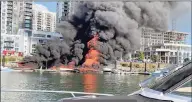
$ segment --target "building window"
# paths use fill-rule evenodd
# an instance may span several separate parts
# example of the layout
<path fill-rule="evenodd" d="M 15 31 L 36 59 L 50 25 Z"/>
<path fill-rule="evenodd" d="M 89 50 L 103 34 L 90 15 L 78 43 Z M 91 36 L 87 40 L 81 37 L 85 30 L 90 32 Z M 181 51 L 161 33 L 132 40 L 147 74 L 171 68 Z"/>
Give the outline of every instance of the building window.
<path fill-rule="evenodd" d="M 43 43 L 43 39 L 42 41 L 40 38 L 39 43 Z"/>
<path fill-rule="evenodd" d="M 60 37 L 61 40 L 63 40 L 63 37 Z"/>
<path fill-rule="evenodd" d="M 30 20 L 25 20 L 25 23 L 30 23 Z"/>
<path fill-rule="evenodd" d="M 2 33 L 5 33 L 5 30 L 1 30 Z"/>
<path fill-rule="evenodd" d="M 5 16 L 5 13 L 2 13 L 2 16 Z"/>
<path fill-rule="evenodd" d="M 19 52 L 19 48 L 15 48 L 15 51 L 18 52 Z"/>
<path fill-rule="evenodd" d="M 15 47 L 19 47 L 19 44 L 17 43 L 15 43 Z"/>
<path fill-rule="evenodd" d="M 36 44 L 32 44 L 32 48 L 35 48 L 36 46 Z"/>
<path fill-rule="evenodd" d="M 47 35 L 48 38 L 51 38 L 51 35 Z"/>
<path fill-rule="evenodd" d="M 36 50 L 34 49 L 32 49 L 32 53 L 36 53 Z"/>
<path fill-rule="evenodd" d="M 25 24 L 25 27 L 30 27 L 30 24 Z"/>

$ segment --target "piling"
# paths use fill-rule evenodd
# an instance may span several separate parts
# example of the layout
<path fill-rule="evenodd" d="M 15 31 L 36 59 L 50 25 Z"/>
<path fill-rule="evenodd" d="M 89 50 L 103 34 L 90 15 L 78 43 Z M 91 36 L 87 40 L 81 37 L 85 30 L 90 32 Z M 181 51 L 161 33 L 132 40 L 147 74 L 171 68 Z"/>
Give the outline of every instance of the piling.
<path fill-rule="evenodd" d="M 130 62 L 130 71 L 132 71 L 132 62 Z"/>
<path fill-rule="evenodd" d="M 158 68 L 160 68 L 160 63 L 158 63 Z"/>
<path fill-rule="evenodd" d="M 147 63 L 145 61 L 145 65 L 144 72 L 148 71 L 147 70 Z"/>

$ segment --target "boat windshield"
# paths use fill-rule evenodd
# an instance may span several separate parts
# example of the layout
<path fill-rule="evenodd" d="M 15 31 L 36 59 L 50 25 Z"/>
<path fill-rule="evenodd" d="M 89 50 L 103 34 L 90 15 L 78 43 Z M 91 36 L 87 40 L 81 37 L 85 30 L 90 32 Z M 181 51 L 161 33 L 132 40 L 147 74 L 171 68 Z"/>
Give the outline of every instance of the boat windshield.
<path fill-rule="evenodd" d="M 167 80 L 164 80 L 168 78 L 167 77 L 173 76 L 173 74 L 180 72 L 182 71 L 179 69 L 186 69 L 186 66 L 191 66 L 191 62 L 187 62 L 181 65 L 174 65 L 167 67 L 169 68 L 161 69 L 151 74 L 151 76 L 147 79 L 143 81 L 140 83 L 140 87 L 143 88 L 147 87 L 150 88 L 154 88 L 154 90 L 156 85 L 156 88 L 158 84 L 156 83 L 160 83 L 159 84 L 164 82 Z M 171 78 L 175 79 L 174 77 Z"/>

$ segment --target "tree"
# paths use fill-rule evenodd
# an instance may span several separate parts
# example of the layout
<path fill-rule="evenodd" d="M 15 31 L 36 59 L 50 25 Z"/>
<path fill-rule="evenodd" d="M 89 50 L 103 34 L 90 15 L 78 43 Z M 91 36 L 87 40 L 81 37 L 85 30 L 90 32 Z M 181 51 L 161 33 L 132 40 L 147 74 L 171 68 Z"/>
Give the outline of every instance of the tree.
<path fill-rule="evenodd" d="M 159 60 L 159 56 L 157 55 L 153 55 L 152 54 L 151 59 L 153 62 L 158 62 Z"/>
<path fill-rule="evenodd" d="M 143 52 L 139 52 L 139 60 L 142 60 L 143 62 L 144 58 L 144 53 Z"/>
<path fill-rule="evenodd" d="M 184 62 L 188 62 L 190 59 L 189 58 L 185 58 L 184 61 Z"/>

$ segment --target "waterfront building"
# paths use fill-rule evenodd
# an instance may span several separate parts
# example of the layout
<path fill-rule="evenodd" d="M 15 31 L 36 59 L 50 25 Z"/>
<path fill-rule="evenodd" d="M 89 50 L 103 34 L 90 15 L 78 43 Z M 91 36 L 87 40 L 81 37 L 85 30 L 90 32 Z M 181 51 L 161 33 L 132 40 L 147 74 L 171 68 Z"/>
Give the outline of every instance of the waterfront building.
<path fill-rule="evenodd" d="M 157 62 L 165 63 L 176 64 L 183 63 L 186 58 L 190 59 L 191 61 L 191 45 L 184 44 L 182 43 L 175 42 L 171 42 L 169 43 L 165 43 L 151 46 L 147 48 L 146 47 L 144 51 L 145 57 L 145 59 L 152 59 L 152 58 L 154 55 L 158 57 Z"/>
<path fill-rule="evenodd" d="M 151 28 L 144 28 L 144 27 L 140 30 L 142 31 L 141 35 L 141 39 L 140 42 L 141 46 L 140 51 L 144 51 L 144 48 L 148 47 L 152 45 L 160 44 L 164 43 L 164 40 L 162 32 L 158 32 L 154 30 Z"/>
<path fill-rule="evenodd" d="M 29 55 L 33 52 L 35 52 L 33 48 L 35 43 L 36 44 L 37 44 L 45 40 L 51 39 L 56 36 L 63 37 L 57 33 L 55 33 L 56 23 L 56 14 L 48 11 L 45 6 L 38 5 L 34 4 L 31 2 L 26 2 L 22 1 L 18 2 L 12 1 L 1 1 L 1 49 L 1 53 L 10 52 L 22 52 L 24 56 Z"/>
<path fill-rule="evenodd" d="M 32 33 L 32 2 L 22 1 L 1 1 L 0 3 L 1 9 L 0 7 L 1 19 L 1 52 L 7 50 L 17 51 L 21 51 L 22 47 L 23 46 L 18 44 L 18 43 L 22 37 L 21 35 L 30 36 Z M 19 29 L 23 29 L 22 31 Z"/>
<path fill-rule="evenodd" d="M 54 32 L 40 31 L 35 31 L 37 30 L 32 31 L 32 35 L 30 36 L 27 35 L 29 34 L 23 33 L 26 31 L 23 29 L 19 29 L 19 32 L 17 32 L 21 34 L 13 35 L 6 35 L 2 37 L 1 38 L 1 42 L 13 42 L 8 44 L 4 43 L 4 46 L 0 46 L 3 47 L 8 47 L 11 49 L 4 50 L 3 49 L 1 53 L 10 51 L 15 52 L 21 52 L 24 56 L 29 55 L 30 55 L 36 51 L 35 49 L 37 44 L 44 44 L 49 40 L 53 40 L 57 38 L 62 40 L 63 38 L 62 34 Z"/>
<path fill-rule="evenodd" d="M 153 56 L 153 55 L 157 55 L 159 58 L 159 62 L 166 63 L 183 63 L 184 59 L 187 58 L 191 58 L 191 45 L 189 45 L 185 44 L 186 38 L 188 34 L 189 33 L 174 31 L 158 32 L 152 29 L 148 28 L 142 28 L 141 43 L 141 47 L 139 51 L 140 51 L 144 52 L 145 58 L 145 60 L 151 60 Z"/>
<path fill-rule="evenodd" d="M 173 41 L 178 43 L 182 43 L 184 44 L 186 40 L 187 35 L 189 35 L 188 33 L 175 31 L 155 31 L 154 29 L 148 28 L 142 28 L 141 31 L 142 31 L 140 45 L 141 43 L 141 46 L 140 51 L 144 51 L 144 48 L 154 45 L 168 43 L 173 42 Z"/>
<path fill-rule="evenodd" d="M 1 49 L 3 49 L 0 51 L 10 51 L 21 52 L 25 55 L 27 55 L 29 53 L 28 49 L 29 51 L 29 46 L 28 46 L 30 42 L 31 33 L 29 34 L 26 29 L 19 29 L 17 33 L 18 34 L 13 35 L 5 34 L 2 36 L 1 37 L 1 43 L 2 41 L 1 45 Z"/>
<path fill-rule="evenodd" d="M 62 40 L 63 38 L 62 34 L 54 32 L 39 31 L 33 31 L 33 33 L 30 39 L 30 41 L 31 41 L 29 45 L 30 47 L 29 53 L 31 54 L 36 52 L 36 48 L 35 50 L 37 44 L 44 44 L 48 41 L 51 40 L 58 39 Z"/>
<path fill-rule="evenodd" d="M 56 26 L 56 13 L 48 11 L 49 10 L 45 7 L 41 5 L 37 4 L 33 4 L 33 30 L 42 31 L 55 32 Z"/>

